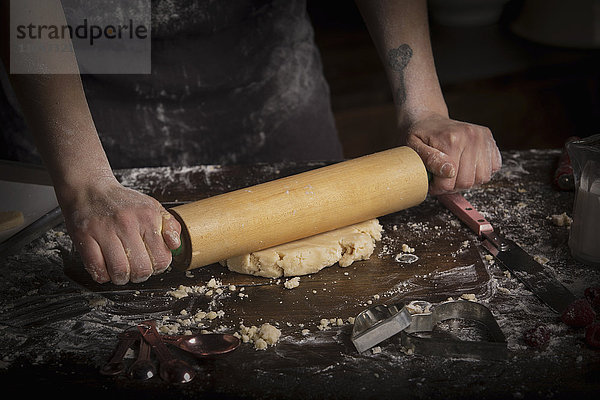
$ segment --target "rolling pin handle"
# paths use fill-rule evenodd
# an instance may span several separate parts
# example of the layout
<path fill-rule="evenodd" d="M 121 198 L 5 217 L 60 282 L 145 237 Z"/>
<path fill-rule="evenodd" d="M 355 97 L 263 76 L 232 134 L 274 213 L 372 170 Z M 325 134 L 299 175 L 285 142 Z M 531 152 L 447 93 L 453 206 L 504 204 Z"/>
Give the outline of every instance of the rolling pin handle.
<path fill-rule="evenodd" d="M 183 241 L 177 249 L 172 249 L 171 252 L 172 256 L 177 256 L 181 254 L 183 250 L 184 244 L 183 246 Z"/>

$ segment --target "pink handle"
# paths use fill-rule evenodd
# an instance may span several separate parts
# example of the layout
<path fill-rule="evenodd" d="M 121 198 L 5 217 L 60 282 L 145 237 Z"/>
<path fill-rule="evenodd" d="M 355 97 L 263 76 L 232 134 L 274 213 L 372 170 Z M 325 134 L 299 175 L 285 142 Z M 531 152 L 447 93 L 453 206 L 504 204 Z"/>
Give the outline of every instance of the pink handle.
<path fill-rule="evenodd" d="M 452 193 L 438 196 L 438 200 L 454 214 L 473 231 L 480 236 L 484 233 L 493 231 L 492 225 L 477 211 L 473 207 L 460 193 Z"/>

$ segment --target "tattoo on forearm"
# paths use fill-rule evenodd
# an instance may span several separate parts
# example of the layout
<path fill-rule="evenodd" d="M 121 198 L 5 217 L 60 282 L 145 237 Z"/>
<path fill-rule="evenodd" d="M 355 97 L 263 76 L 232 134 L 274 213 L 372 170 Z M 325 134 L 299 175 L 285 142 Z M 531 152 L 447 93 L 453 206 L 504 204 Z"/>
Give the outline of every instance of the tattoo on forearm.
<path fill-rule="evenodd" d="M 388 64 L 391 69 L 399 74 L 399 82 L 396 94 L 396 100 L 399 105 L 404 103 L 407 95 L 405 86 L 404 71 L 410 60 L 413 54 L 411 47 L 407 44 L 403 44 L 397 48 L 388 50 Z"/>

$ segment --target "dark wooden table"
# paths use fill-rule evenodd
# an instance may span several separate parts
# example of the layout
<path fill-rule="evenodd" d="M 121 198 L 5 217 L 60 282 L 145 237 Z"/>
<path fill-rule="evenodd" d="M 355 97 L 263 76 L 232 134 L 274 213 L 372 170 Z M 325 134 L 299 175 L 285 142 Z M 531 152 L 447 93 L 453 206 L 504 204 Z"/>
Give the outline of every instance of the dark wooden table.
<path fill-rule="evenodd" d="M 589 397 L 600 392 L 600 352 L 585 345 L 582 329 L 571 329 L 561 323 L 553 312 L 493 262 L 488 261 L 478 239 L 432 197 L 419 206 L 380 218 L 386 232 L 371 258 L 343 269 L 336 265 L 300 279 L 300 286 L 292 290 L 284 288 L 283 281 L 235 274 L 217 264 L 187 272 L 171 271 L 134 286 L 95 285 L 85 274 L 63 226 L 55 228 L 1 264 L 0 308 L 4 317 L 18 314 L 17 310 L 30 310 L 51 320 L 4 319 L 0 328 L 0 378 L 6 387 L 28 394 L 36 392 L 74 397 L 214 398 L 544 398 Z M 196 360 L 188 358 L 199 371 L 195 380 L 185 385 L 168 385 L 157 377 L 141 383 L 125 376 L 105 377 L 97 371 L 110 357 L 119 332 L 144 320 L 182 317 L 174 313 L 178 301 L 167 293 L 178 286 L 203 286 L 213 277 L 224 285 L 223 293 L 201 298 L 198 304 L 202 310 L 224 311 L 222 317 L 185 329 L 235 333 L 241 323 L 247 326 L 270 322 L 283 332 L 278 344 L 261 352 L 246 343 L 232 353 L 210 359 Z M 504 153 L 504 167 L 488 185 L 465 193 L 465 197 L 503 233 L 540 259 L 572 291 L 581 296 L 586 287 L 600 283 L 600 271 L 573 261 L 567 248 L 568 227 L 552 224 L 551 215 L 572 212 L 573 192 L 560 192 L 550 184 L 559 151 L 549 150 Z M 351 318 L 371 304 L 422 301 L 434 304 L 472 294 L 491 310 L 508 340 L 508 361 L 479 360 L 408 354 L 396 336 L 380 344 L 381 353 L 357 353 L 350 340 L 352 325 L 348 323 L 325 330 L 317 329 L 321 318 Z M 266 181 L 323 165 L 316 163 L 219 167 L 157 168 L 117 171 L 122 184 L 149 194 L 169 206 Z M 548 346 L 540 351 L 526 347 L 521 337 L 524 331 L 539 324 L 545 324 L 553 334 Z M 78 304 L 71 314 L 56 318 L 49 304 L 67 298 Z M 396 260 L 404 243 L 414 248 L 417 260 L 409 264 Z M 474 340 L 455 328 L 447 327 L 448 333 L 467 340 Z M 88 300 L 103 300 L 90 307 Z M 247 297 L 238 297 L 242 286 Z M 233 284 L 237 292 L 226 289 Z"/>

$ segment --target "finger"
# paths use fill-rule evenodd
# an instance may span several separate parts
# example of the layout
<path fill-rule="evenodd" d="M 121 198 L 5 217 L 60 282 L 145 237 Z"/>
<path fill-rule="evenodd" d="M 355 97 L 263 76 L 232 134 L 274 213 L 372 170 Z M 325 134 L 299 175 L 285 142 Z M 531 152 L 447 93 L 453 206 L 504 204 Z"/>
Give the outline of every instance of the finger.
<path fill-rule="evenodd" d="M 171 263 L 172 259 L 172 255 L 170 250 L 167 246 L 159 230 L 156 229 L 149 232 L 145 232 L 142 237 L 149 256 L 152 263 L 153 271 L 154 274 L 158 274 L 165 271 Z"/>
<path fill-rule="evenodd" d="M 120 237 L 124 250 L 129 262 L 130 270 L 130 280 L 134 283 L 139 283 L 148 279 L 153 274 L 153 264 L 148 251 L 141 236 L 138 232 L 131 232 Z"/>
<path fill-rule="evenodd" d="M 130 267 L 128 258 L 127 258 L 123 244 L 115 234 L 105 236 L 102 240 L 98 241 L 105 261 L 107 270 L 112 282 L 117 285 L 123 285 L 129 282 L 130 274 Z"/>
<path fill-rule="evenodd" d="M 494 173 L 500 170 L 502 165 L 502 158 L 501 153 L 495 142 L 493 143 L 494 149 L 494 154 L 492 166 L 492 173 Z"/>
<path fill-rule="evenodd" d="M 449 156 L 442 152 L 422 142 L 422 139 L 412 136 L 408 139 L 407 144 L 417 152 L 423 161 L 427 170 L 433 174 L 434 178 L 430 185 L 429 192 L 431 195 L 436 196 L 451 191 L 454 187 L 456 166 Z"/>
<path fill-rule="evenodd" d="M 483 160 L 476 165 L 474 181 L 474 185 L 481 185 L 489 181 L 491 176 L 491 161 Z"/>
<path fill-rule="evenodd" d="M 169 249 L 174 250 L 180 247 L 181 243 L 180 234 L 181 230 L 181 226 L 177 220 L 167 211 L 163 209 L 161 212 L 162 218 L 162 236 L 164 241 Z"/>
<path fill-rule="evenodd" d="M 491 176 L 492 170 L 492 166 L 493 150 L 490 142 L 486 143 L 487 149 L 484 154 L 477 154 L 476 170 L 475 177 L 475 184 L 480 185 L 489 181 Z"/>
<path fill-rule="evenodd" d="M 411 136 L 408 140 L 408 145 L 416 151 L 424 162 L 426 169 L 436 176 L 443 178 L 453 178 L 456 174 L 456 166 L 450 156 L 439 150 L 426 144 L 419 138 L 415 136 Z"/>
<path fill-rule="evenodd" d="M 102 283 L 110 282 L 111 278 L 107 270 L 104 258 L 100 246 L 92 237 L 88 237 L 79 242 L 78 249 L 81 255 L 84 267 L 95 282 Z"/>
<path fill-rule="evenodd" d="M 461 189 L 468 189 L 472 187 L 475 182 L 477 161 L 476 156 L 473 151 L 469 151 L 464 148 L 461 154 L 459 163 L 458 174 L 456 178 L 454 189 L 460 190 Z"/>

